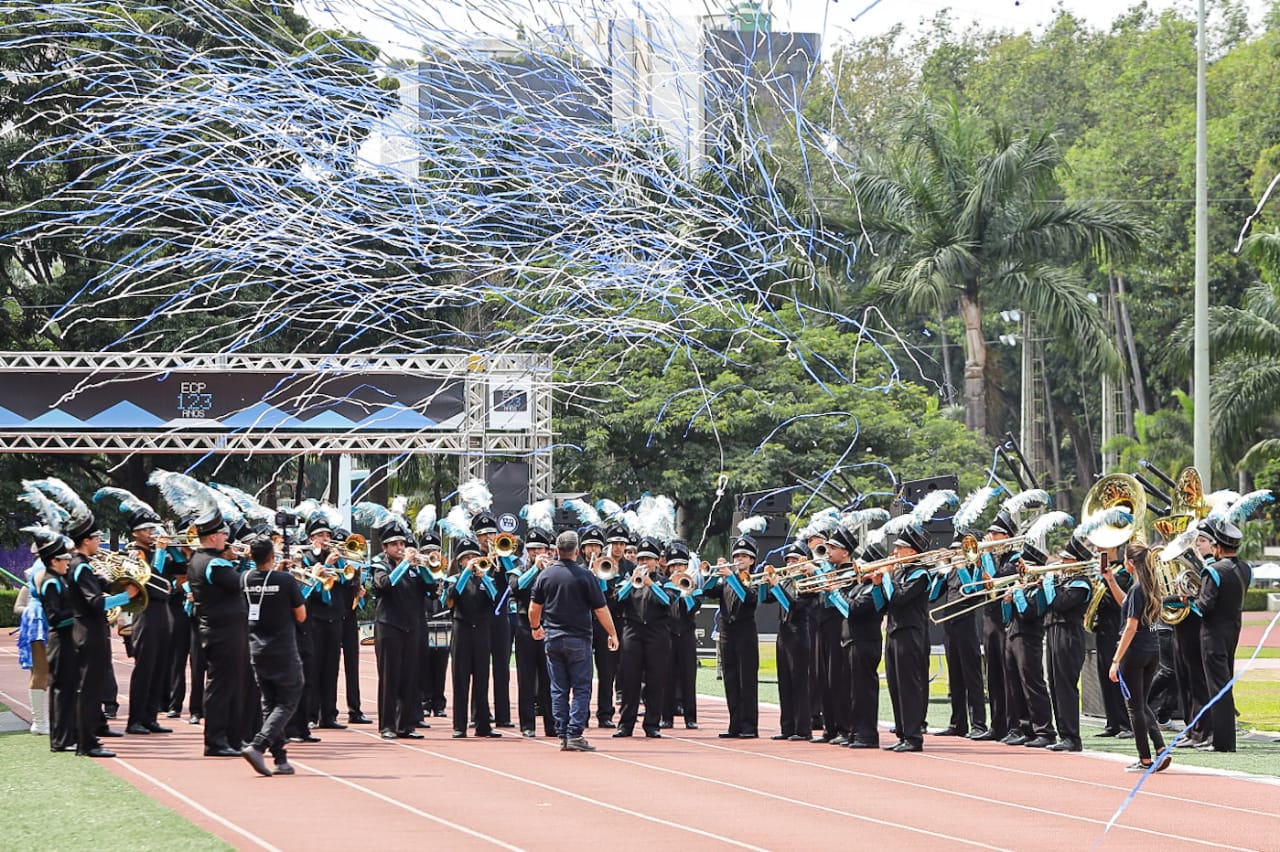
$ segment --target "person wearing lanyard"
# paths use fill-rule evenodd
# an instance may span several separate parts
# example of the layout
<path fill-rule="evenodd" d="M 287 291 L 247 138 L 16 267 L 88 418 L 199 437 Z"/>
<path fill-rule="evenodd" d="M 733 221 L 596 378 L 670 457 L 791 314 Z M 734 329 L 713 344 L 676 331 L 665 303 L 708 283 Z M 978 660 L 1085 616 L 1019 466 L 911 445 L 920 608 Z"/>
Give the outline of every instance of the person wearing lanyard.
<path fill-rule="evenodd" d="M 1148 703 L 1149 690 L 1159 664 L 1160 646 L 1154 627 L 1160 616 L 1162 601 L 1149 561 L 1150 551 L 1144 546 L 1130 544 L 1126 550 L 1126 567 L 1135 581 L 1129 590 L 1121 607 L 1123 629 L 1110 668 L 1109 677 L 1112 682 L 1118 682 L 1126 697 L 1139 761 L 1127 767 L 1126 771 L 1145 772 L 1153 765 L 1151 746 L 1158 754 L 1164 750 L 1165 744 L 1154 715 Z M 1155 771 L 1162 771 L 1170 765 L 1171 757 L 1165 754 Z"/>
<path fill-rule="evenodd" d="M 242 755 L 260 775 L 293 775 L 295 770 L 287 763 L 285 728 L 296 709 L 303 687 L 302 665 L 297 646 L 295 624 L 306 620 L 307 612 L 300 588 L 291 573 L 275 570 L 275 553 L 273 541 L 260 537 L 251 544 L 250 553 L 256 567 L 244 576 L 244 594 L 247 602 L 251 666 L 261 695 L 263 723 L 250 744 L 241 750 Z M 267 767 L 264 753 L 269 750 L 274 758 L 274 771 Z"/>

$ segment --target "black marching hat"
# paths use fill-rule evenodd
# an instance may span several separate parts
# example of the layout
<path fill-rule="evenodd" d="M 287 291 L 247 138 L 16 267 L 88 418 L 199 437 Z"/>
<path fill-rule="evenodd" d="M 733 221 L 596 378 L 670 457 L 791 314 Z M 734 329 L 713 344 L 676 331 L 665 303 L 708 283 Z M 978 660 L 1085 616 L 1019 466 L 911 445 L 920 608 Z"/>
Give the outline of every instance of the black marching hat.
<path fill-rule="evenodd" d="M 219 510 L 212 508 L 194 518 L 191 523 L 196 527 L 197 535 L 204 536 L 220 532 L 229 532 L 229 528 Z"/>
<path fill-rule="evenodd" d="M 627 543 L 631 540 L 626 526 L 620 523 L 613 523 L 608 526 L 605 532 L 607 543 Z"/>
<path fill-rule="evenodd" d="M 47 566 L 56 558 L 71 558 L 74 545 L 70 538 L 49 527 L 41 527 L 27 528 L 34 538 L 33 549 L 42 563 Z"/>
<path fill-rule="evenodd" d="M 857 548 L 854 535 L 848 530 L 842 526 L 838 526 L 829 533 L 826 542 L 829 547 L 834 546 L 845 550 L 852 554 Z"/>
<path fill-rule="evenodd" d="M 1017 535 L 1017 525 L 1010 514 L 1001 510 L 988 526 L 987 532 L 1002 533 L 1012 537 Z"/>
<path fill-rule="evenodd" d="M 748 535 L 741 535 L 732 541 L 731 552 L 731 556 L 743 554 L 756 558 L 758 554 L 757 545 L 754 539 Z"/>
<path fill-rule="evenodd" d="M 928 550 L 930 545 L 929 537 L 922 528 L 913 525 L 905 528 L 899 533 L 893 543 L 894 547 L 905 546 L 913 549 L 918 553 L 922 553 Z"/>
<path fill-rule="evenodd" d="M 868 544 L 862 551 L 859 557 L 860 561 L 865 562 L 874 562 L 881 561 L 887 558 L 887 553 L 884 549 L 882 544 L 873 542 Z"/>
<path fill-rule="evenodd" d="M 1207 537 L 1216 544 L 1226 549 L 1235 550 L 1240 547 L 1243 535 L 1238 526 L 1225 519 L 1217 518 L 1206 518 L 1200 525 L 1199 534 Z"/>
<path fill-rule="evenodd" d="M 383 525 L 375 531 L 382 546 L 396 542 L 407 542 L 409 536 L 409 532 L 402 521 L 398 518 L 394 518 Z"/>
<path fill-rule="evenodd" d="M 315 511 L 307 519 L 305 527 L 305 535 L 309 538 L 313 535 L 320 533 L 332 533 L 333 531 L 326 513 L 322 511 Z"/>
<path fill-rule="evenodd" d="M 427 531 L 418 536 L 417 545 L 419 550 L 440 550 L 442 546 L 442 541 L 439 535 L 434 531 Z"/>
<path fill-rule="evenodd" d="M 472 534 L 478 535 L 498 532 L 497 520 L 494 514 L 488 510 L 483 510 L 473 516 L 470 523 Z"/>
<path fill-rule="evenodd" d="M 691 553 L 689 548 L 684 542 L 674 541 L 669 544 L 665 551 L 665 557 L 668 565 L 687 564 L 691 561 Z M 639 545 L 637 545 L 637 555 L 639 552 Z"/>
<path fill-rule="evenodd" d="M 133 511 L 128 518 L 127 522 L 131 532 L 162 525 L 162 520 L 158 514 L 152 509 L 148 507 L 142 507 Z"/>
<path fill-rule="evenodd" d="M 1092 559 L 1094 555 L 1084 540 L 1073 535 L 1063 547 L 1062 551 L 1065 556 L 1075 561 L 1088 561 Z"/>
<path fill-rule="evenodd" d="M 454 558 L 460 558 L 467 555 L 480 556 L 482 552 L 477 540 L 471 537 L 463 537 L 456 540 L 453 545 L 454 553 Z"/>
<path fill-rule="evenodd" d="M 792 541 L 785 549 L 783 553 L 784 559 L 793 558 L 793 557 L 805 560 L 811 558 L 811 552 L 808 547 L 804 542 L 796 541 Z"/>
<path fill-rule="evenodd" d="M 605 536 L 598 526 L 594 525 L 588 525 L 578 531 L 580 543 L 581 547 L 590 544 L 597 544 L 603 547 L 606 542 Z"/>
<path fill-rule="evenodd" d="M 550 548 L 554 546 L 554 542 L 552 534 L 544 530 L 537 528 L 530 528 L 526 537 L 526 547 L 535 547 Z"/>
<path fill-rule="evenodd" d="M 657 559 L 661 558 L 663 554 L 663 548 L 661 543 L 654 538 L 646 536 L 642 538 L 640 542 L 637 546 L 636 558 L 643 558 L 645 557 Z"/>

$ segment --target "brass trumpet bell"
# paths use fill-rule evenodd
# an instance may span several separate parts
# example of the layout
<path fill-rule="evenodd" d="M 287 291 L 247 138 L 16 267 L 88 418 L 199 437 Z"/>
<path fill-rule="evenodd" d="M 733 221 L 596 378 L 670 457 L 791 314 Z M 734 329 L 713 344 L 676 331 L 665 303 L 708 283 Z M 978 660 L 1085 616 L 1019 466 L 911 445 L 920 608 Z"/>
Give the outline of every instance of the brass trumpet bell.
<path fill-rule="evenodd" d="M 506 532 L 502 532 L 495 535 L 492 541 L 490 549 L 493 556 L 498 558 L 514 556 L 518 552 L 519 546 L 519 540 L 515 535 Z"/>
<path fill-rule="evenodd" d="M 1094 526 L 1091 522 L 1105 511 L 1118 508 L 1130 513 L 1131 521 L 1122 524 L 1108 523 L 1097 525 L 1086 537 L 1099 549 L 1112 549 L 1123 545 L 1140 535 L 1147 508 L 1147 499 L 1144 489 L 1134 476 L 1122 473 L 1104 476 L 1094 484 L 1086 495 L 1082 508 L 1083 525 Z"/>
<path fill-rule="evenodd" d="M 616 579 L 618 575 L 618 568 L 616 563 L 612 559 L 602 556 L 593 562 L 591 568 L 592 572 L 598 580 L 609 581 Z"/>
<path fill-rule="evenodd" d="M 346 559 L 361 562 L 366 561 L 368 554 L 368 543 L 365 537 L 359 534 L 351 534 L 345 541 L 343 546 L 344 556 Z"/>

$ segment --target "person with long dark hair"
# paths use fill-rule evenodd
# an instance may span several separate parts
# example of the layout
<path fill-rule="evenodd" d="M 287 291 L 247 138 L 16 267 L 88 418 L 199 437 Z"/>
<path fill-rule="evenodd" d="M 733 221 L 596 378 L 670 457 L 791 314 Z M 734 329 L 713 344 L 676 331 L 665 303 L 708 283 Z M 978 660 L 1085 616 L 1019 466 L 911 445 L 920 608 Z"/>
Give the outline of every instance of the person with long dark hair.
<path fill-rule="evenodd" d="M 1119 682 L 1125 692 L 1139 760 L 1125 771 L 1147 771 L 1152 765 L 1152 746 L 1157 754 L 1164 750 L 1165 743 L 1148 700 L 1151 686 L 1160 663 L 1160 642 L 1154 628 L 1160 617 L 1162 597 L 1149 561 L 1153 555 L 1147 547 L 1140 545 L 1129 545 L 1125 555 L 1126 568 L 1135 581 L 1128 591 L 1121 608 L 1122 620 L 1122 633 L 1110 667 L 1109 677 L 1112 682 Z M 1156 767 L 1156 771 L 1163 771 L 1171 762 L 1170 755 L 1165 755 Z"/>

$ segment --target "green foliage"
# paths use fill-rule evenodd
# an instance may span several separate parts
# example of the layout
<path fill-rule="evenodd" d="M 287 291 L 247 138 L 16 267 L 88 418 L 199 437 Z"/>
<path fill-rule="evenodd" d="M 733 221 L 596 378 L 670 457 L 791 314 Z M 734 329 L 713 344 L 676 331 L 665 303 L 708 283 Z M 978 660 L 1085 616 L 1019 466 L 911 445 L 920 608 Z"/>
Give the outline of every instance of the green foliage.
<path fill-rule="evenodd" d="M 1243 611 L 1267 611 L 1268 594 L 1276 594 L 1275 590 L 1259 589 L 1250 589 L 1245 591 L 1245 596 L 1242 607 Z"/>
<path fill-rule="evenodd" d="M 12 628 L 18 625 L 19 617 L 14 611 L 14 607 L 18 593 L 17 589 L 0 588 L 0 628 Z"/>

